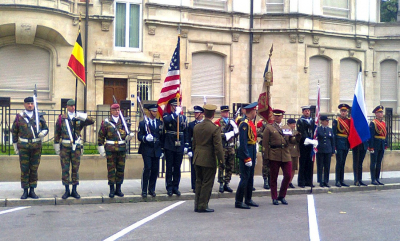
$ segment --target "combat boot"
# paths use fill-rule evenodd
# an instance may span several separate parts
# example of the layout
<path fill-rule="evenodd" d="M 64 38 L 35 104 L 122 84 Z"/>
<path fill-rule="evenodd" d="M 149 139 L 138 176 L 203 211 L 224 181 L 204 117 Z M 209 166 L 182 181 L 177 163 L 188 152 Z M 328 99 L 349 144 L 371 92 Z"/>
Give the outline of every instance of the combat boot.
<path fill-rule="evenodd" d="M 270 189 L 269 180 L 267 177 L 265 180 L 264 178 L 264 184 L 263 188 L 266 189 Z"/>
<path fill-rule="evenodd" d="M 116 184 L 116 188 L 115 195 L 120 196 L 118 197 L 123 197 L 124 195 L 121 191 L 121 184 Z"/>
<path fill-rule="evenodd" d="M 77 185 L 73 185 L 72 191 L 70 196 L 75 197 L 73 198 L 79 199 L 80 197 L 80 196 L 77 192 L 76 187 L 77 189 Z"/>
<path fill-rule="evenodd" d="M 28 195 L 28 188 L 24 188 L 23 195 L 22 193 L 21 199 L 27 199 Z"/>
<path fill-rule="evenodd" d="M 109 196 L 110 198 L 114 198 L 115 194 L 114 185 L 115 184 L 110 185 L 110 191 Z"/>
<path fill-rule="evenodd" d="M 68 199 L 66 198 L 70 197 L 70 192 L 69 185 L 65 185 L 65 192 L 62 197 L 62 199 Z"/>
<path fill-rule="evenodd" d="M 38 199 L 39 197 L 35 194 L 34 189 L 33 187 L 30 187 L 29 196 L 30 197 L 34 199 Z"/>
<path fill-rule="evenodd" d="M 220 183 L 219 192 L 222 193 L 224 192 L 224 184 L 222 183 Z"/>
<path fill-rule="evenodd" d="M 234 191 L 230 188 L 229 183 L 225 183 L 224 187 L 224 191 L 226 191 L 231 193 Z"/>

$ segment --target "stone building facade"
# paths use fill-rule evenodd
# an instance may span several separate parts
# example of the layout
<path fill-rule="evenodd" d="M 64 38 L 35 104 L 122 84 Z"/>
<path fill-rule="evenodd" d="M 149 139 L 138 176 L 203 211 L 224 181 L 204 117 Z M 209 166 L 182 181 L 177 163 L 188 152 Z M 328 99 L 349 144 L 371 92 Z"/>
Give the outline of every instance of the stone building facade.
<path fill-rule="evenodd" d="M 135 104 L 138 93 L 144 100 L 157 100 L 176 44 L 179 28 L 181 36 L 181 74 L 183 98 L 183 105 L 190 108 L 194 105 L 203 103 L 203 96 L 207 96 L 207 101 L 218 105 L 256 101 L 262 91 L 264 70 L 271 45 L 275 46 L 272 61 L 274 76 L 274 84 L 271 88 L 273 107 L 284 109 L 293 114 L 300 113 L 300 105 L 315 104 L 317 82 L 321 87 L 322 113 L 336 113 L 338 103 L 345 102 L 351 104 L 358 72 L 361 66 L 366 99 L 367 110 L 370 114 L 375 105 L 382 104 L 393 109 L 393 114 L 400 114 L 399 95 L 400 23 L 379 23 L 380 0 L 253 0 L 253 28 L 250 29 L 250 0 L 89 0 L 87 62 L 87 109 L 94 110 L 100 105 L 110 104 L 112 93 L 120 99 L 129 99 Z M 39 103 L 45 109 L 60 109 L 60 98 L 72 98 L 75 92 L 75 79 L 66 67 L 77 35 L 79 14 L 85 12 L 85 0 L 1 0 L 0 5 L 0 96 L 12 96 L 12 107 L 20 107 L 24 97 L 30 94 L 36 82 L 39 90 Z M 78 110 L 83 108 L 83 85 L 78 85 Z M 250 47 L 252 50 L 252 77 L 249 81 Z M 81 26 L 82 38 L 85 38 L 85 17 L 83 14 Z M 254 35 L 250 44 L 250 33 Z"/>

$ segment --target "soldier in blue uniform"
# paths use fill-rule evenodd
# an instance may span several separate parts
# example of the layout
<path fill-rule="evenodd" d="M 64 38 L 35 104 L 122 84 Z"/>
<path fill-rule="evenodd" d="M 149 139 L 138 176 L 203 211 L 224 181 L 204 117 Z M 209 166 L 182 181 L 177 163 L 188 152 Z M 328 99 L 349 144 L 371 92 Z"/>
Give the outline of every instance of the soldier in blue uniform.
<path fill-rule="evenodd" d="M 328 183 L 329 183 L 329 176 L 331 160 L 331 156 L 335 154 L 335 141 L 333 131 L 329 126 L 329 121 L 328 117 L 324 115 L 320 117 L 321 126 L 317 128 L 317 137 L 318 141 L 317 154 L 317 180 L 320 184 L 320 187 L 330 187 Z M 323 174 L 323 179 L 322 177 Z"/>
<path fill-rule="evenodd" d="M 363 163 L 366 153 L 368 149 L 368 141 L 366 141 L 356 146 L 352 149 L 353 155 L 353 165 L 354 181 L 354 185 L 357 186 L 367 186 L 366 184 L 362 182 L 362 175 Z"/>
<path fill-rule="evenodd" d="M 188 126 L 188 140 L 189 144 L 188 149 L 188 156 L 190 160 L 191 166 L 191 188 L 193 189 L 193 193 L 195 193 L 195 187 L 196 177 L 195 168 L 193 162 L 193 148 L 192 144 L 193 138 L 193 132 L 195 125 L 202 122 L 203 120 L 204 114 L 204 110 L 202 107 L 198 106 L 194 106 L 194 114 L 195 120 L 189 123 Z"/>
<path fill-rule="evenodd" d="M 159 169 L 159 161 L 163 154 L 163 122 L 156 118 L 157 114 L 157 104 L 150 104 L 143 107 L 149 110 L 148 119 L 140 121 L 138 131 L 138 139 L 140 142 L 138 153 L 142 154 L 144 165 L 142 177 L 142 197 L 145 198 L 147 197 L 147 191 L 148 189 L 148 194 L 155 198 L 156 195 L 155 190 Z"/>
<path fill-rule="evenodd" d="M 384 185 L 379 179 L 380 175 L 381 167 L 385 149 L 388 147 L 387 140 L 387 133 L 386 124 L 383 120 L 383 112 L 384 108 L 382 105 L 378 105 L 373 111 L 377 118 L 370 122 L 370 129 L 371 137 L 369 141 L 370 160 L 371 184 L 376 185 Z"/>
<path fill-rule="evenodd" d="M 167 111 L 170 107 L 170 111 L 164 112 L 163 120 L 164 122 L 164 130 L 165 136 L 164 147 L 166 162 L 166 188 L 168 196 L 175 194 L 180 197 L 179 185 L 181 176 L 181 171 L 180 169 L 184 153 L 187 154 L 189 143 L 188 144 L 187 125 L 187 120 L 186 116 L 181 114 L 181 107 L 177 105 L 177 100 L 174 98 L 169 101 L 166 107 Z M 177 130 L 178 117 L 179 119 L 179 141 L 177 135 Z"/>

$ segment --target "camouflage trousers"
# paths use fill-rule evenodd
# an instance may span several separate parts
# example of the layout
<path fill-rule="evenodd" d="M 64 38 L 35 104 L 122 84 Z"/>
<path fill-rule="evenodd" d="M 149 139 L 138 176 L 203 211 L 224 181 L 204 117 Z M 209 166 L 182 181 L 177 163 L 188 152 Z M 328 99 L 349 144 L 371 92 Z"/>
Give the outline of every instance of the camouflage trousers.
<path fill-rule="evenodd" d="M 75 151 L 72 151 L 72 147 L 68 147 L 62 146 L 60 152 L 61 161 L 62 175 L 62 184 L 65 185 L 69 185 L 70 183 L 70 167 L 72 163 L 71 173 L 72 185 L 78 185 L 79 183 L 79 168 L 80 164 L 81 148 L 77 146 Z"/>
<path fill-rule="evenodd" d="M 36 188 L 37 186 L 38 174 L 38 169 L 40 162 L 41 152 L 41 148 L 23 148 L 19 146 L 19 157 L 20 161 L 21 177 L 21 188 L 30 188 L 28 187 Z"/>
<path fill-rule="evenodd" d="M 233 168 L 234 168 L 235 152 L 234 148 L 224 148 L 224 163 L 220 163 L 218 173 L 218 182 L 220 183 L 224 183 L 229 184 L 231 179 Z"/>
<path fill-rule="evenodd" d="M 264 159 L 264 152 L 262 152 L 262 173 L 263 179 L 267 179 L 265 178 L 269 177 L 270 171 L 270 164 L 268 160 Z"/>
<path fill-rule="evenodd" d="M 112 152 L 106 151 L 107 162 L 108 178 L 108 185 L 118 184 L 122 184 L 124 179 L 125 160 L 126 156 L 126 151 L 114 151 Z"/>

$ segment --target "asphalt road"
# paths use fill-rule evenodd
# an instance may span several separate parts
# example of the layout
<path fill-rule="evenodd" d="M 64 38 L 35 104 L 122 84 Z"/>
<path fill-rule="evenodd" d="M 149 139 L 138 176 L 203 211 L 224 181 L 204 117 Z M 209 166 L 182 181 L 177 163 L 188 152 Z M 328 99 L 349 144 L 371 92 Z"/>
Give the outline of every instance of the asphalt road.
<path fill-rule="evenodd" d="M 162 210 L 179 202 L 160 202 L 117 204 L 57 206 L 33 206 L 28 208 L 6 213 L 1 212 L 15 209 L 10 207 L 0 208 L 0 240 L 103 240 L 136 223 L 138 226 L 117 240 L 272 240 L 309 240 L 309 225 L 307 195 L 292 195 L 287 197 L 288 205 L 273 206 L 269 197 L 255 197 L 254 201 L 260 204 L 260 207 L 249 210 L 234 209 L 234 199 L 214 199 L 210 201 L 210 207 L 215 209 L 215 213 L 193 213 L 193 201 L 184 201 L 179 205 L 147 222 L 137 223 Z M 387 190 L 381 191 L 316 194 L 314 197 L 320 240 L 400 240 L 400 190 Z"/>

